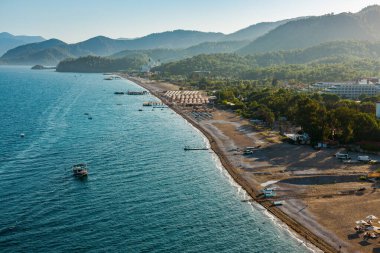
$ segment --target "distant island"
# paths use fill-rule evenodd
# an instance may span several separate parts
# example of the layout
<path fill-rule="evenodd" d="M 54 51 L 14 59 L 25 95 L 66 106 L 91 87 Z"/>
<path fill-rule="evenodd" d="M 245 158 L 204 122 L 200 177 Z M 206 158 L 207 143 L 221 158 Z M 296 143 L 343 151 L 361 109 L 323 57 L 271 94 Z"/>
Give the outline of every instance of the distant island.
<path fill-rule="evenodd" d="M 56 67 L 48 67 L 41 65 L 36 65 L 34 66 L 30 69 L 35 70 L 41 70 L 52 69 L 56 69 Z"/>

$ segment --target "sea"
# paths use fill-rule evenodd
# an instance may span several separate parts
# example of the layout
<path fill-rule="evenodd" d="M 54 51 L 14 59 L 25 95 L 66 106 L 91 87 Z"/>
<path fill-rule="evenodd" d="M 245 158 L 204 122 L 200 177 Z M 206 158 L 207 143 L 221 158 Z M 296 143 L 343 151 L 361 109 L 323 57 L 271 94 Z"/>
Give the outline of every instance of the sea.
<path fill-rule="evenodd" d="M 142 107 L 143 102 L 157 99 L 151 96 L 114 95 L 115 91 L 144 90 L 128 80 L 104 80 L 105 76 L 101 74 L 59 73 L 52 70 L 32 70 L 28 67 L 1 66 L 0 71 L 0 252 L 300 252 L 312 252 L 309 244 L 299 239 L 280 222 L 258 205 L 249 201 L 248 195 L 233 181 L 212 151 L 184 151 L 184 146 L 204 147 L 209 145 L 207 139 L 196 129 L 170 109 L 157 109 Z M 86 180 L 72 176 L 71 166 L 78 163 L 86 163 L 90 172 Z"/>

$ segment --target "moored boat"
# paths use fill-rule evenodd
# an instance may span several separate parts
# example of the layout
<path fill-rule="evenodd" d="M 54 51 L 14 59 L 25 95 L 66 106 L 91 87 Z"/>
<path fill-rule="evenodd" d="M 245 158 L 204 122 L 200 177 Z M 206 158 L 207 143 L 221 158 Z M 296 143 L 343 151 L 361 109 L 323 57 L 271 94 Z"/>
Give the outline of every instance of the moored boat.
<path fill-rule="evenodd" d="M 82 163 L 78 164 L 72 166 L 73 175 L 79 177 L 84 177 L 88 175 L 88 171 L 87 166 L 85 163 Z"/>

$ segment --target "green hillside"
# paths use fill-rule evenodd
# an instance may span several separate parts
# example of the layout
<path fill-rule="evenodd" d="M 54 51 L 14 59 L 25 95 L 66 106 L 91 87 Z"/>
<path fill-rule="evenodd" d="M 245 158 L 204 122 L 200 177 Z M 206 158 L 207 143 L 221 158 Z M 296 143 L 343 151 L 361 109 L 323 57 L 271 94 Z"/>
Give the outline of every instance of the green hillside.
<path fill-rule="evenodd" d="M 257 65 L 262 66 L 285 64 L 294 64 L 317 63 L 337 63 L 348 60 L 363 59 L 380 59 L 380 42 L 375 42 L 373 43 L 369 42 L 347 41 L 336 41 L 334 42 L 329 42 L 304 49 L 263 53 L 256 54 L 252 57 Z"/>
<path fill-rule="evenodd" d="M 296 49 L 305 48 L 327 42 L 336 41 L 354 40 L 361 41 L 380 41 L 380 6 L 375 5 L 366 8 L 359 12 L 354 14 L 350 13 L 343 13 L 335 15 L 331 14 L 318 17 L 312 17 L 304 19 L 292 21 L 280 26 L 254 41 L 242 49 L 238 50 L 239 53 L 244 55 L 264 52 Z"/>
<path fill-rule="evenodd" d="M 161 49 L 139 50 L 125 50 L 112 55 L 111 58 L 117 58 L 134 55 L 144 55 L 156 61 L 159 61 L 163 63 L 179 60 L 195 56 L 201 54 L 231 53 L 244 46 L 248 44 L 248 41 L 228 41 L 226 42 L 206 42 L 184 49 Z"/>
<path fill-rule="evenodd" d="M 70 58 L 62 61 L 57 65 L 56 71 L 61 72 L 71 72 L 94 73 L 104 72 L 125 71 L 130 71 L 139 70 L 141 66 L 148 63 L 149 58 L 139 57 L 128 57 L 113 59 L 105 57 L 93 56 L 88 56 L 75 59 Z"/>
<path fill-rule="evenodd" d="M 196 71 L 209 71 L 211 76 L 218 77 L 225 77 L 254 80 L 263 79 L 297 80 L 303 82 L 310 82 L 327 80 L 330 81 L 339 81 L 352 80 L 362 76 L 376 76 L 380 74 L 380 64 L 379 60 L 380 52 L 380 42 L 375 43 L 363 42 L 331 42 L 300 50 L 283 51 L 258 54 L 251 56 L 243 56 L 235 54 L 224 54 L 202 55 L 175 62 L 164 64 L 154 69 L 163 73 L 163 75 L 176 75 L 189 76 Z"/>

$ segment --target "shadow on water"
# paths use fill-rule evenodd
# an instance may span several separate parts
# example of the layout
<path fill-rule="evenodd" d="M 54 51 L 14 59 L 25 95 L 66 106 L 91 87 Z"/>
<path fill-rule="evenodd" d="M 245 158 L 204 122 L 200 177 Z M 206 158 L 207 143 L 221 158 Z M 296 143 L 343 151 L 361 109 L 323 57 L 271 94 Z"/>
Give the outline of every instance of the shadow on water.
<path fill-rule="evenodd" d="M 76 183 L 77 182 L 79 184 L 84 184 L 88 182 L 88 176 L 83 177 L 79 177 L 74 175 L 72 177 Z"/>
<path fill-rule="evenodd" d="M 330 176 L 313 176 L 309 177 L 291 178 L 283 180 L 280 182 L 285 183 L 299 185 L 317 185 L 330 184 L 341 183 L 354 182 L 358 181 L 358 176 L 356 175 L 348 175 L 338 176 L 332 175 Z"/>

